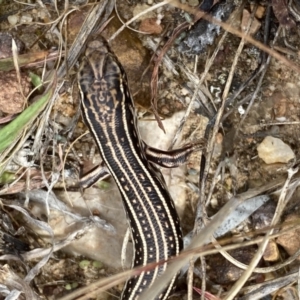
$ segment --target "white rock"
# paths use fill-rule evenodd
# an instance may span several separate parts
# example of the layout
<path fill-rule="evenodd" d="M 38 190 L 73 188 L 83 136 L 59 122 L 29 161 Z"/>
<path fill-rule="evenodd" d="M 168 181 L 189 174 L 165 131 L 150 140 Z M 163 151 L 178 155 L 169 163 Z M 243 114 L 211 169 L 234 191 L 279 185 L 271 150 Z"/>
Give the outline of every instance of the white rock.
<path fill-rule="evenodd" d="M 133 15 L 134 17 L 139 14 L 143 12 L 150 7 L 146 4 L 138 4 L 134 7 L 133 11 Z M 142 15 L 138 18 L 138 22 L 139 21 L 150 18 L 155 18 L 156 16 L 156 14 L 152 11 L 151 11 L 147 13 Z"/>
<path fill-rule="evenodd" d="M 31 23 L 33 21 L 33 17 L 29 14 L 23 14 L 20 19 L 20 23 Z"/>
<path fill-rule="evenodd" d="M 19 18 L 20 19 L 18 15 L 11 15 L 7 17 L 7 19 L 10 24 L 10 25 L 14 26 L 15 25 L 19 22 Z"/>
<path fill-rule="evenodd" d="M 296 157 L 290 146 L 286 144 L 281 140 L 277 138 L 275 138 L 271 136 L 267 136 L 257 148 L 258 152 L 258 156 L 266 163 L 268 164 L 277 163 L 286 163 L 290 160 Z"/>

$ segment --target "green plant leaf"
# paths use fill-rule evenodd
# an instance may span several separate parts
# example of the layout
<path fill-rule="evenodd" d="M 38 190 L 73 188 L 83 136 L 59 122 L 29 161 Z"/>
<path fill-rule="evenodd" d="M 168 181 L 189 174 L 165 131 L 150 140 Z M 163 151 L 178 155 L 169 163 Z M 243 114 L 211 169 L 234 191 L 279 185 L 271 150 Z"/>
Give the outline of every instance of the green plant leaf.
<path fill-rule="evenodd" d="M 31 81 L 35 87 L 38 87 L 39 85 L 39 91 L 41 88 L 42 81 L 40 77 L 40 76 L 37 75 L 32 72 L 29 72 L 29 75 L 31 79 Z"/>
<path fill-rule="evenodd" d="M 53 86 L 43 95 L 35 102 L 23 111 L 23 112 L 7 125 L 0 130 L 0 153 L 4 150 L 14 142 L 18 138 L 25 127 L 35 120 L 35 119 L 44 108 L 51 97 L 53 93 Z"/>

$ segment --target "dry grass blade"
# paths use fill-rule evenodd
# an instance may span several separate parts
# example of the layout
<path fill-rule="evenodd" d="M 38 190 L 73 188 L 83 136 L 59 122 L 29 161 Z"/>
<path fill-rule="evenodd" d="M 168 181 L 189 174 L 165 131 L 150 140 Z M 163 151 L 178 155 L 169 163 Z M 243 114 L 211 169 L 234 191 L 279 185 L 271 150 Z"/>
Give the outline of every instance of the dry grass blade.
<path fill-rule="evenodd" d="M 135 269 L 119 273 L 108 278 L 100 280 L 88 286 L 75 291 L 69 295 L 61 298 L 58 300 L 72 300 L 81 296 L 83 297 L 78 299 L 87 299 L 95 294 L 98 294 L 107 290 L 113 286 L 118 284 L 124 281 L 129 277 L 136 275 L 148 269 L 154 268 L 157 264 L 155 262 L 144 267 L 140 267 Z M 214 249 L 214 244 L 210 244 L 198 248 L 188 249 L 184 251 L 177 257 L 172 258 L 171 261 L 173 264 L 187 258 L 195 255 L 203 257 L 203 256 L 208 255 L 219 253 L 219 249 Z M 222 245 L 222 250 L 227 251 L 242 247 L 246 247 L 250 245 L 254 245 L 263 241 L 265 237 L 257 236 L 259 237 L 249 239 L 249 241 L 240 243 L 240 242 L 235 243 L 235 239 L 230 238 L 224 239 L 220 241 L 220 245 Z M 300 225 L 293 222 L 292 223 L 279 225 L 272 229 L 278 229 L 283 226 L 287 228 L 275 234 L 270 235 L 270 238 L 275 238 L 282 234 L 295 229 L 295 228 L 299 228 Z M 273 271 L 282 268 L 292 261 L 290 259 L 283 264 L 279 264 L 274 268 L 257 268 L 253 270 L 256 272 L 261 273 L 265 273 Z M 296 258 L 299 254 L 300 249 L 293 257 Z M 260 234 L 264 232 L 256 232 L 252 235 Z M 250 233 L 249 238 L 252 237 Z M 162 264 L 165 262 L 159 262 Z M 246 269 L 249 266 L 245 266 Z M 236 239 L 239 240 L 238 236 Z"/>
<path fill-rule="evenodd" d="M 201 247 L 208 242 L 215 231 L 222 223 L 225 215 L 229 215 L 232 210 L 233 210 L 241 203 L 245 200 L 254 197 L 271 189 L 273 189 L 283 184 L 283 180 L 278 180 L 280 181 L 270 183 L 260 188 L 254 189 L 241 194 L 231 198 L 220 210 L 214 218 L 206 228 L 201 231 L 198 235 L 193 238 L 191 244 L 181 253 L 186 255 L 182 257 L 180 261 L 172 262 L 169 267 L 167 271 L 161 277 L 159 281 L 157 281 L 146 291 L 141 295 L 146 299 L 154 299 L 156 296 L 180 269 L 186 264 L 194 257 L 197 256 L 197 249 Z"/>
<path fill-rule="evenodd" d="M 70 68 L 72 68 L 79 56 L 82 52 L 86 43 L 87 39 L 94 33 L 96 33 L 100 26 L 107 20 L 111 13 L 114 6 L 114 1 L 102 0 L 94 6 L 89 13 L 77 36 L 69 50 L 64 64 L 61 65 L 58 71 L 58 77 L 63 77 Z"/>
<path fill-rule="evenodd" d="M 271 234 L 274 232 L 272 228 L 265 236 L 250 264 L 240 278 L 232 287 L 224 299 L 226 300 L 230 300 L 234 298 L 247 280 L 251 275 L 254 269 L 258 263 L 262 256 L 268 244 L 269 239 Z M 296 169 L 288 169 L 288 177 L 282 189 L 281 196 L 280 194 L 279 200 L 271 225 L 276 225 L 278 222 L 285 206 L 286 205 L 285 201 L 288 188 L 292 178 L 298 171 L 297 167 Z"/>
<path fill-rule="evenodd" d="M 240 57 L 242 51 L 245 44 L 245 42 L 244 38 L 242 38 L 239 45 L 238 50 L 237 48 L 236 53 L 233 61 L 231 67 L 229 75 L 227 79 L 226 85 L 225 85 L 222 97 L 223 101 L 228 97 L 229 90 L 232 84 L 233 77 L 235 72 L 239 57 Z M 252 15 L 248 22 L 247 27 L 245 31 L 245 34 L 248 35 L 253 21 L 255 10 L 253 10 Z M 223 116 L 223 112 L 222 110 L 222 114 Z"/>
<path fill-rule="evenodd" d="M 265 64 L 260 68 L 262 69 L 261 74 L 259 78 L 259 81 L 254 92 L 248 105 L 244 115 L 242 119 L 241 120 L 240 124 L 242 124 L 246 118 L 256 98 L 258 93 L 261 88 L 262 83 L 270 63 L 270 57 L 269 55 L 266 59 Z M 278 37 L 278 35 L 280 31 L 280 29 L 278 29 L 274 39 L 272 43 L 272 45 L 274 45 Z M 270 6 L 268 6 L 268 12 L 271 12 L 270 11 Z M 268 13 L 269 16 L 270 13 Z M 273 46 L 272 47 L 273 49 Z"/>
<path fill-rule="evenodd" d="M 152 91 L 152 108 L 159 124 L 169 132 L 168 121 L 174 118 L 174 131 L 164 148 L 147 141 L 148 131 L 143 137 L 144 141 L 152 147 L 166 149 L 181 140 L 202 139 L 205 125 L 209 122 L 206 133 L 207 147 L 200 153 L 195 154 L 195 160 L 189 161 L 180 181 L 176 187 L 189 188 L 190 204 L 179 211 L 185 211 L 181 219 L 184 231 L 199 233 L 182 253 L 168 261 L 167 270 L 140 299 L 154 299 L 158 292 L 169 284 L 171 278 L 182 268 L 185 277 L 189 263 L 188 286 L 177 285 L 180 296 L 192 299 L 196 289 L 204 300 L 210 293 L 219 299 L 232 299 L 238 296 L 241 300 L 260 299 L 268 292 L 274 292 L 297 279 L 298 274 L 294 273 L 263 284 L 250 286 L 249 276 L 271 273 L 296 264 L 299 250 L 267 265 L 257 265 L 268 241 L 272 240 L 281 245 L 276 239 L 299 230 L 299 221 L 278 223 L 278 219 L 289 199 L 296 197 L 300 181 L 291 169 L 287 180 L 282 179 L 291 162 L 279 166 L 262 165 L 262 160 L 257 155 L 257 146 L 266 135 L 279 136 L 297 154 L 299 135 L 299 101 L 300 89 L 295 73 L 300 71 L 299 58 L 296 51 L 289 51 L 280 46 L 280 34 L 275 46 L 268 47 L 266 30 L 260 28 L 257 34 L 264 34 L 264 45 L 249 35 L 251 19 L 245 32 L 236 28 L 244 28 L 243 9 L 239 6 L 226 24 L 199 12 L 198 8 L 182 4 L 180 0 L 166 0 L 152 5 L 135 1 L 115 1 L 101 0 L 92 2 L 68 1 L 61 3 L 56 0 L 46 5 L 37 0 L 33 7 L 40 17 L 16 25 L 30 30 L 38 28 L 32 40 L 26 44 L 25 51 L 38 51 L 25 54 L 14 53 L 10 58 L 0 59 L 0 70 L 17 70 L 22 76 L 22 67 L 37 67 L 34 72 L 42 77 L 54 68 L 58 70 L 56 78 L 51 79 L 47 101 L 41 105 L 41 109 L 25 124 L 10 122 L 14 132 L 19 136 L 4 147 L 0 157 L 0 173 L 9 169 L 24 154 L 25 161 L 33 165 L 17 165 L 13 179 L 1 185 L 2 209 L 11 204 L 12 197 L 6 195 L 18 193 L 18 200 L 8 209 L 19 214 L 18 206 L 33 213 L 41 206 L 38 216 L 46 216 L 55 233 L 55 241 L 44 240 L 33 250 L 19 255 L 20 260 L 27 268 L 19 278 L 12 277 L 12 286 L 19 290 L 16 295 L 7 287 L 6 296 L 21 297 L 20 291 L 28 298 L 34 297 L 33 290 L 40 296 L 65 300 L 94 298 L 115 286 L 112 292 L 118 296 L 124 281 L 165 262 L 155 263 L 111 276 L 105 254 L 97 256 L 103 249 L 89 235 L 94 229 L 118 233 L 118 228 L 108 217 L 109 212 L 123 211 L 121 207 L 102 201 L 102 197 L 111 201 L 118 189 L 112 181 L 106 182 L 106 187 L 97 187 L 78 192 L 78 174 L 98 160 L 98 152 L 91 151 L 92 137 L 87 136 L 78 141 L 86 130 L 76 116 L 75 109 L 78 105 L 73 88 L 77 62 L 89 38 L 96 36 L 109 23 L 103 34 L 111 40 L 120 35 L 111 45 L 127 72 L 129 84 L 135 99 L 142 108 L 150 106 L 149 85 Z M 187 42 L 187 37 L 198 25 L 215 23 L 224 29 L 223 33 L 196 57 L 190 55 L 194 50 Z M 94 278 L 82 271 L 77 259 L 59 252 L 54 260 L 49 256 L 72 242 L 84 244 L 85 252 L 80 252 L 89 260 L 104 263 L 94 273 Z M 223 258 L 220 254 L 239 269 L 239 278 L 224 284 L 211 272 L 215 262 L 210 261 L 212 255 Z M 263 228 L 257 227 L 250 217 L 257 208 L 262 208 L 279 199 L 273 223 Z M 275 109 L 270 99 L 274 89 L 280 89 L 287 81 L 286 97 L 295 91 L 296 100 L 282 97 L 287 115 L 283 123 L 275 115 Z M 164 30 L 163 34 L 144 36 L 137 28 L 150 20 Z M 56 235 L 57 223 L 54 213 L 58 213 L 70 229 L 63 237 Z M 138 78 L 145 68 L 152 63 L 151 55 L 146 48 L 157 58 L 150 84 L 146 70 L 142 79 Z M 235 258 L 235 250 L 246 251 L 246 247 L 251 248 L 251 259 Z M 86 287 L 70 291 L 65 291 L 71 281 Z M 122 24 L 115 18 L 111 23 L 109 18 L 114 6 L 119 9 L 117 13 Z M 63 277 L 57 279 L 56 272 L 47 273 L 56 262 Z M 255 14 L 247 1 L 239 1 L 250 16 Z M 4 134 L 0 128 L 0 152 L 5 136 L 12 138 L 10 132 Z M 170 186 L 169 190 L 176 204 L 182 200 Z M 116 262 L 122 250 L 112 253 L 110 246 L 109 254 Z M 119 240 L 113 234 L 104 240 L 109 244 Z M 77 206 L 77 192 L 81 195 L 84 208 Z M 245 209 L 246 213 L 236 221 L 233 212 L 238 213 Z M 266 13 L 257 19 L 262 25 L 267 21 Z M 0 261 L 14 259 L 11 255 L 0 255 Z M 272 34 L 276 32 L 277 25 L 271 18 Z M 64 268 L 62 261 L 70 260 L 71 268 Z M 138 113 L 148 118 L 149 111 L 141 109 Z M 2 115 L 0 121 L 9 122 L 11 116 Z M 198 183 L 200 155 L 202 182 Z M 95 230 L 95 240 L 106 235 Z M 261 198 L 254 204 L 250 202 L 256 194 Z M 209 2 L 217 5 L 229 2 L 216 0 Z M 296 131 L 294 135 L 284 135 L 287 129 Z M 126 220 L 124 215 L 122 220 L 117 219 L 124 229 Z M 77 275 L 67 273 L 73 268 L 80 271 Z M 33 261 L 37 258 L 41 263 L 32 269 Z M 152 131 L 157 141 L 161 130 Z M 59 296 L 52 294 L 54 288 L 59 291 Z M 44 264 L 43 274 L 36 275 Z M 36 286 L 27 283 L 34 278 Z M 272 193 L 275 187 L 285 187 Z M 193 23 L 186 22 L 189 14 Z M 176 170 L 168 173 L 177 177 Z M 20 134 L 19 127 L 27 127 Z M 137 71 L 137 80 L 131 70 Z M 229 219 L 233 222 L 229 225 L 224 223 Z M 250 262 L 259 244 L 255 258 Z M 292 43 L 298 46 L 298 42 L 292 39 Z M 50 48 L 58 51 L 42 51 Z M 263 52 L 268 53 L 260 61 Z M 24 13 L 20 8 L 18 17 Z M 145 127 L 150 132 L 149 122 Z M 219 154 L 214 153 L 219 145 Z M 129 269 L 129 258 L 125 264 Z M 117 273 L 121 263 L 115 267 Z M 97 221 L 98 216 L 105 224 Z M 187 44 L 185 50 L 179 47 Z M 229 238 L 221 237 L 231 233 Z M 134 95 L 141 95 L 137 100 Z"/>
<path fill-rule="evenodd" d="M 253 38 L 251 36 L 244 33 L 232 27 L 225 23 L 223 23 L 209 16 L 206 16 L 202 18 L 204 18 L 211 22 L 220 26 L 227 31 L 246 40 L 248 42 L 252 44 L 256 47 L 260 49 L 273 57 L 288 67 L 297 72 L 300 73 L 300 66 L 295 65 L 294 63 L 271 48 L 266 46 Z"/>
<path fill-rule="evenodd" d="M 31 124 L 39 114 L 44 108 L 48 102 L 52 94 L 55 83 L 54 76 L 52 79 L 52 85 L 48 89 L 44 95 L 40 97 L 38 101 L 37 101 L 29 107 L 20 115 L 9 124 L 5 126 L 5 127 L 1 129 L 0 147 L 0 151 L 4 151 L 8 147 L 12 146 L 12 143 L 16 142 L 18 138 L 24 129 L 28 128 L 29 124 Z"/>
<path fill-rule="evenodd" d="M 221 125 L 220 123 L 224 112 L 226 101 L 232 81 L 239 57 L 240 57 L 242 50 L 244 46 L 244 39 L 242 39 L 236 52 L 227 80 L 226 84 L 223 91 L 222 99 L 222 103 L 218 111 L 215 124 L 213 130 L 212 134 L 211 134 L 206 153 L 207 153 L 206 158 L 206 165 L 205 174 L 209 174 L 208 173 L 211 163 L 212 156 L 217 133 Z M 198 211 L 206 212 L 205 205 L 204 197 L 204 193 L 207 175 L 205 175 L 202 182 L 201 181 L 202 187 L 202 193 L 198 203 Z M 198 232 L 198 223 L 200 223 L 198 217 L 196 217 L 195 226 L 195 232 Z M 253 19 L 249 19 L 247 26 L 246 33 L 248 33 Z M 206 290 L 205 281 L 204 279 L 202 282 L 202 290 Z M 224 255 L 224 251 L 220 251 L 223 255 Z M 211 186 L 211 194 L 213 188 Z M 193 272 L 190 272 L 192 277 Z M 209 199 L 205 202 L 208 203 Z M 190 286 L 190 291 L 192 290 Z"/>
<path fill-rule="evenodd" d="M 288 67 L 297 72 L 300 73 L 300 66 L 295 65 L 292 61 L 289 60 L 285 57 L 281 55 L 273 49 L 263 44 L 255 39 L 251 36 L 233 27 L 229 24 L 220 21 L 215 18 L 212 17 L 208 14 L 204 15 L 200 12 L 196 10 L 191 8 L 187 5 L 179 3 L 178 1 L 174 1 L 172 4 L 177 7 L 183 10 L 193 14 L 196 16 L 199 14 L 202 18 L 212 23 L 221 27 L 226 31 L 235 35 L 241 38 L 250 43 L 261 50 L 270 55 Z"/>
<path fill-rule="evenodd" d="M 109 42 L 116 38 L 120 33 L 121 32 L 130 24 L 136 20 L 143 15 L 158 8 L 167 4 L 171 4 L 175 1 L 173 0 L 165 0 L 157 4 L 152 6 L 138 14 L 132 18 L 120 27 L 108 40 Z"/>
<path fill-rule="evenodd" d="M 69 192 L 68 194 L 65 180 L 65 176 L 64 167 L 66 164 L 68 154 L 71 150 L 75 143 L 79 140 L 84 136 L 88 134 L 90 132 L 85 132 L 74 140 L 71 144 L 66 151 L 66 153 L 63 160 L 63 179 L 62 177 L 63 183 L 63 187 L 66 193 L 67 197 L 68 200 L 71 206 L 73 206 L 71 198 L 69 196 Z"/>
<path fill-rule="evenodd" d="M 157 122 L 158 122 L 159 127 L 165 132 L 165 130 L 162 122 L 159 116 L 157 109 L 157 96 L 158 80 L 158 76 L 159 66 L 163 58 L 163 57 L 169 49 L 172 44 L 177 36 L 184 30 L 189 26 L 188 22 L 180 25 L 176 28 L 175 29 L 171 37 L 160 52 L 156 60 L 155 61 L 155 65 L 152 72 L 151 83 L 151 104 L 153 112 Z"/>
<path fill-rule="evenodd" d="M 15 289 L 14 294 L 14 299 L 16 299 L 20 296 L 21 292 L 24 293 L 27 299 L 31 299 L 33 300 L 38 299 L 33 291 L 27 282 L 26 282 L 14 272 L 12 271 L 8 265 L 3 265 L 0 269 L 0 281 L 3 285 L 4 286 L 13 287 L 11 288 Z"/>
<path fill-rule="evenodd" d="M 41 52 L 22 54 L 23 55 L 18 55 L 17 59 L 17 63 L 20 67 L 33 65 L 37 64 L 44 63 L 45 59 L 54 59 L 58 58 L 56 53 L 51 54 L 48 58 L 49 52 L 50 51 L 39 51 Z M 14 69 L 14 62 L 13 58 L 7 58 L 3 59 L 0 59 L 0 70 L 3 71 L 9 71 Z"/>
<path fill-rule="evenodd" d="M 24 99 L 27 98 L 24 95 L 22 85 L 20 72 L 20 68 L 18 62 L 18 53 L 17 46 L 13 38 L 12 40 L 12 50 L 14 65 L 16 72 L 19 84 L 19 86 L 20 92 Z M 24 106 L 25 108 L 26 104 L 24 101 Z"/>
<path fill-rule="evenodd" d="M 70 294 L 59 299 L 57 300 L 71 300 L 78 299 L 78 297 L 82 296 L 84 296 L 79 299 L 88 299 L 114 286 L 123 282 L 130 276 L 137 275 L 143 271 L 144 270 L 146 270 L 146 267 L 142 267 L 144 268 L 140 268 L 119 273 L 113 276 L 106 279 L 101 280 L 101 282 L 97 282 L 93 283 L 86 287 L 77 290 Z"/>
<path fill-rule="evenodd" d="M 190 114 L 195 101 L 201 88 L 203 89 L 202 85 L 204 81 L 207 76 L 210 69 L 213 64 L 218 53 L 227 35 L 227 31 L 225 31 L 220 40 L 218 44 L 210 58 L 207 62 L 205 68 L 204 72 L 202 73 L 200 78 L 194 76 L 195 78 L 190 80 L 193 81 L 191 82 L 195 81 L 194 86 L 195 84 L 195 87 L 192 98 L 186 110 L 185 115 L 182 119 L 172 142 L 172 147 L 176 142 L 182 129 Z M 206 19 L 205 18 L 206 15 L 201 12 L 202 11 L 195 13 L 195 21 L 196 21 L 202 18 Z M 207 151 L 207 153 L 212 153 L 213 149 L 208 146 Z M 156 92 L 152 87 L 152 97 L 155 97 L 156 93 Z M 215 105 L 213 101 L 211 101 L 214 108 L 215 109 L 216 109 Z M 238 8 L 235 13 L 236 15 L 239 10 L 239 8 Z M 177 6 L 179 2 L 176 2 L 175 6 Z M 181 25 L 185 28 L 185 24 Z M 228 83 L 232 82 L 229 79 Z M 179 29 L 179 32 L 181 32 L 181 29 Z M 155 73 L 153 70 L 153 74 L 155 75 Z M 156 106 L 154 103 L 154 107 Z"/>
<path fill-rule="evenodd" d="M 246 294 L 238 299 L 242 300 L 259 300 L 263 298 L 267 295 L 272 294 L 284 287 L 289 285 L 293 283 L 297 280 L 298 276 L 298 273 L 293 273 L 289 274 L 286 276 L 281 276 L 280 278 L 276 278 L 263 283 L 257 284 L 250 287 L 252 288 L 244 288 L 243 291 Z"/>

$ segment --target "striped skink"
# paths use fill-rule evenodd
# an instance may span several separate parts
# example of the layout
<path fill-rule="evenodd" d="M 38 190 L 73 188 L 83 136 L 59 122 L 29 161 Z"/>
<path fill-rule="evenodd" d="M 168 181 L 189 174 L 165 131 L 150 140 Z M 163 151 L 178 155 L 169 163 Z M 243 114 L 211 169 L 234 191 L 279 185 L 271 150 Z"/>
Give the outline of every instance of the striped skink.
<path fill-rule="evenodd" d="M 81 104 L 83 117 L 98 146 L 102 159 L 116 182 L 122 196 L 124 206 L 131 231 L 134 248 L 134 255 L 132 267 L 144 266 L 152 262 L 164 261 L 171 257 L 179 254 L 183 247 L 182 234 L 179 219 L 174 204 L 166 187 L 162 175 L 152 162 L 156 162 L 165 165 L 162 161 L 163 155 L 156 154 L 155 150 L 147 147 L 140 137 L 137 127 L 136 113 L 124 69 L 116 57 L 112 52 L 104 38 L 98 37 L 87 44 L 85 56 L 78 72 L 78 79 L 81 95 Z M 128 280 L 125 285 L 121 299 L 138 299 L 140 293 L 152 284 L 167 268 L 166 262 L 152 270 L 148 270 Z M 171 292 L 176 278 L 174 278 L 157 299 L 167 299 Z"/>

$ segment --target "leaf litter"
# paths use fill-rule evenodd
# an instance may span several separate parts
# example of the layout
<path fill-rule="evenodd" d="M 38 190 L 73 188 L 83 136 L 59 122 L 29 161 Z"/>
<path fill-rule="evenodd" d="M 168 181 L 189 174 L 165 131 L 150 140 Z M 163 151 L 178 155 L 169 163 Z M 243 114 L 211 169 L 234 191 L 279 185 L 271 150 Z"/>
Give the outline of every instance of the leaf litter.
<path fill-rule="evenodd" d="M 220 1 L 220 5 L 235 6 L 226 24 L 218 16 L 218 3 L 214 6 L 212 15 L 198 15 L 198 9 L 176 1 L 166 1 L 147 6 L 151 14 L 146 32 L 138 32 L 142 21 L 135 15 L 136 1 L 116 1 L 116 13 L 103 31 L 127 72 L 130 85 L 138 111 L 140 130 L 148 144 L 165 150 L 179 147 L 186 143 L 206 139 L 206 149 L 195 152 L 186 165 L 176 170 L 162 170 L 180 214 L 186 239 L 186 249 L 171 265 L 169 272 L 158 283 L 162 285 L 183 267 L 176 294 L 179 300 L 186 295 L 191 298 L 193 293 L 210 294 L 223 299 L 259 299 L 269 294 L 286 299 L 286 285 L 296 294 L 297 262 L 298 252 L 291 252 L 291 246 L 281 241 L 282 249 L 276 245 L 276 237 L 297 232 L 299 213 L 296 199 L 299 183 L 298 164 L 299 134 L 299 32 L 296 27 L 284 24 L 286 17 L 278 14 L 285 1 L 272 1 L 273 12 L 270 5 Z M 112 11 L 112 1 L 101 0 L 97 4 L 84 1 L 45 3 L 33 0 L 31 5 L 15 3 L 13 7 L 7 6 L 0 23 L 1 31 L 8 32 L 25 43 L 26 54 L 18 54 L 18 60 L 10 59 L 10 69 L 17 64 L 20 73 L 30 71 L 39 75 L 45 89 L 51 89 L 51 97 L 43 100 L 28 99 L 28 107 L 16 118 L 1 111 L 1 118 L 10 122 L 2 125 L 1 132 L 15 127 L 11 136 L 2 134 L 1 174 L 14 174 L 12 182 L 4 182 L 0 190 L 3 214 L 9 216 L 13 229 L 25 228 L 25 235 L 7 230 L 8 221 L 1 217 L 1 229 L 14 246 L 18 238 L 25 247 L 12 253 L 4 242 L 1 272 L 2 295 L 11 299 L 26 298 L 58 298 L 68 294 L 64 299 L 74 299 L 73 289 L 86 297 L 92 297 L 91 289 L 106 300 L 110 294 L 103 292 L 106 288 L 116 286 L 109 292 L 118 296 L 129 273 L 138 275 L 139 269 L 112 276 L 122 268 L 122 259 L 128 269 L 132 253 L 129 242 L 127 254 L 122 253 L 122 244 L 126 229 L 126 222 L 117 188 L 109 177 L 105 185 L 96 186 L 84 191 L 77 190 L 80 169 L 90 169 L 101 160 L 90 135 L 83 135 L 86 129 L 77 112 L 79 101 L 74 80 L 78 61 L 87 37 L 103 28 Z M 277 138 L 290 146 L 296 158 L 287 163 L 266 164 L 258 157 L 257 148 L 266 136 Z M 215 263 L 208 258 L 217 252 L 215 267 L 221 255 L 231 263 L 227 274 L 239 267 L 239 277 L 225 284 L 211 273 Z M 270 201 L 277 205 L 273 218 L 260 229 L 255 228 L 251 215 Z M 272 238 L 282 260 L 271 261 L 264 260 L 264 252 Z M 291 1 L 281 10 L 296 20 L 297 5 Z M 77 36 L 68 26 L 68 20 L 81 13 L 85 18 L 73 18 L 79 29 Z M 261 25 L 251 38 L 247 33 L 254 18 Z M 27 110 L 40 101 L 44 103 L 20 123 Z M 243 10 L 248 11 L 248 19 L 243 24 L 244 32 L 240 30 Z M 206 46 L 203 39 L 206 26 L 211 33 Z M 90 261 L 102 261 L 98 269 L 93 263 L 80 264 L 84 259 Z M 146 298 L 151 300 L 159 287 L 155 285 Z M 56 69 L 54 79 L 47 81 L 46 74 Z M 240 249 L 246 249 L 237 262 L 234 256 Z M 166 134 L 158 130 L 158 119 Z M 188 263 L 192 258 L 196 262 L 188 268 Z M 261 16 L 256 16 L 257 10 L 263 10 Z M 267 274 L 262 280 L 258 273 Z M 191 38 L 199 33 L 199 40 Z M 292 240 L 299 241 L 295 234 Z"/>

